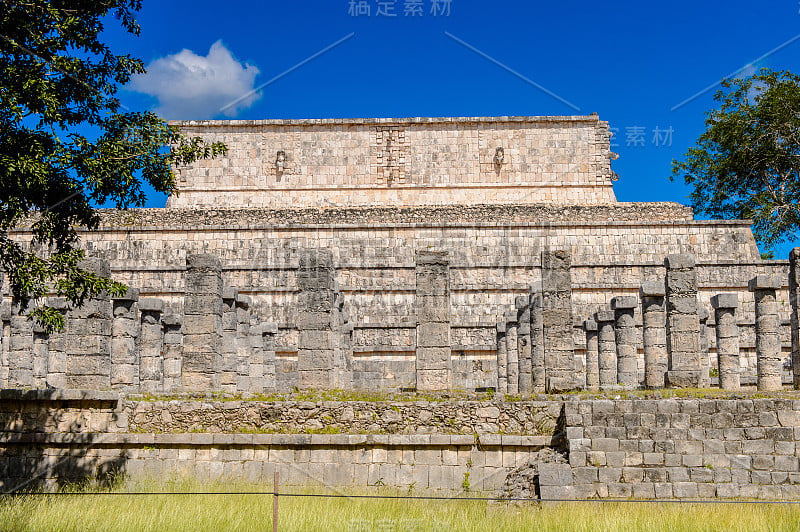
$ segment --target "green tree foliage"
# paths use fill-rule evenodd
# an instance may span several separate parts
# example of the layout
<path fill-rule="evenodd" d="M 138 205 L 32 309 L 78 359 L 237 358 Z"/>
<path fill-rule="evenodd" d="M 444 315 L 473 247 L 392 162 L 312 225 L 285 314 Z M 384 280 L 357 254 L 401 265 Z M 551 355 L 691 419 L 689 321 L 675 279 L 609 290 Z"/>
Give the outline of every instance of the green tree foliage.
<path fill-rule="evenodd" d="M 787 71 L 778 72 L 762 69 L 758 74 L 742 79 L 725 80 L 714 98 L 721 105 L 707 114 L 705 132 L 699 137 L 697 145 L 687 151 L 684 162 L 673 161 L 673 177 L 682 176 L 687 184 L 692 185 L 691 202 L 696 214 L 725 219 L 752 219 L 755 238 L 768 249 L 796 235 L 800 226 L 800 93 L 800 77 Z"/>
<path fill-rule="evenodd" d="M 40 323 L 49 329 L 63 327 L 62 315 L 42 303 L 44 295 L 55 292 L 77 306 L 89 296 L 105 291 L 116 295 L 125 289 L 124 285 L 88 272 L 79 266 L 84 254 L 78 247 L 77 226 L 96 228 L 100 220 L 92 205 L 110 204 L 120 208 L 143 206 L 145 198 L 141 185 L 147 181 L 158 192 L 172 192 L 176 181 L 172 167 L 225 153 L 223 143 L 206 144 L 199 138 L 187 138 L 151 112 L 125 112 L 115 94 L 135 74 L 144 72 L 143 62 L 128 55 L 116 55 L 100 38 L 105 23 L 120 23 L 125 30 L 138 36 L 139 28 L 133 16 L 140 8 L 140 0 L 0 0 L 0 265 L 6 271 L 13 297 Z M 32 226 L 33 241 L 22 241 L 22 235 L 11 230 L 23 224 Z"/>

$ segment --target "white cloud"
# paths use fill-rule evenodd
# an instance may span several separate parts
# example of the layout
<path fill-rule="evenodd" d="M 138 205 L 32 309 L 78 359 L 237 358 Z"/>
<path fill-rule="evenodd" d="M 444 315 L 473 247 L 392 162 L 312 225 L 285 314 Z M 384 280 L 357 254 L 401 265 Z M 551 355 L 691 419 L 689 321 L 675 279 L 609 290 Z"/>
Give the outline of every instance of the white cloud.
<path fill-rule="evenodd" d="M 205 58 L 187 49 L 155 60 L 148 65 L 146 74 L 134 76 L 128 89 L 157 97 L 159 104 L 155 112 L 167 119 L 200 119 L 211 118 L 220 114 L 232 117 L 250 106 L 261 97 L 261 93 L 254 93 L 241 100 L 236 100 L 253 91 L 256 77 L 259 73 L 258 68 L 252 65 L 239 63 L 221 41 L 214 42 Z M 228 105 L 235 101 L 234 105 Z"/>

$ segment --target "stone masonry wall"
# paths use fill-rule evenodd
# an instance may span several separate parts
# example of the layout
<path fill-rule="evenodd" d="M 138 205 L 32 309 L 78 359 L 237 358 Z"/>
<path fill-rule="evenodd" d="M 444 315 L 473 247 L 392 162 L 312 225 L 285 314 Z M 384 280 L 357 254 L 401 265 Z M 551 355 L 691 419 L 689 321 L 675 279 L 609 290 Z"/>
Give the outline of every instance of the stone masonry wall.
<path fill-rule="evenodd" d="M 616 202 L 612 187 L 609 123 L 600 121 L 597 116 L 529 117 L 317 120 L 209 121 L 175 122 L 188 136 L 201 136 L 210 141 L 223 141 L 228 147 L 228 156 L 195 162 L 192 166 L 177 169 L 180 195 L 169 198 L 168 207 L 224 206 L 228 207 L 257 206 L 282 207 L 376 205 L 429 205 L 491 203 L 503 204 L 538 203 L 587 204 Z"/>

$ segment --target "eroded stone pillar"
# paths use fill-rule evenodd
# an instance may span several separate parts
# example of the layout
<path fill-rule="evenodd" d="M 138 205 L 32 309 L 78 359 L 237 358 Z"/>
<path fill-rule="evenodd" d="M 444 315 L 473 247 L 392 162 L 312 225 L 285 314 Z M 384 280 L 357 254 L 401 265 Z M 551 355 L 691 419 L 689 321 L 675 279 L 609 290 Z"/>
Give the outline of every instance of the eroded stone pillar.
<path fill-rule="evenodd" d="M 84 301 L 81 306 L 70 310 L 67 317 L 67 351 L 66 382 L 67 388 L 80 389 L 102 390 L 111 388 L 111 357 L 112 305 L 108 294 L 102 293 Z M 110 277 L 110 267 L 107 261 L 97 258 L 87 258 L 79 264 L 81 268 L 102 277 Z"/>
<path fill-rule="evenodd" d="M 701 372 L 700 385 L 703 389 L 711 386 L 710 367 L 710 360 L 707 322 L 710 316 L 708 310 L 701 306 L 698 310 L 698 316 L 700 324 L 699 342 L 701 362 Z"/>
<path fill-rule="evenodd" d="M 10 323 L 12 311 L 9 301 L 3 301 L 0 304 L 0 336 L 3 340 L 0 344 L 0 387 L 9 388 L 9 377 L 10 369 L 9 364 L 11 328 Z M 0 273 L 0 279 L 3 277 Z"/>
<path fill-rule="evenodd" d="M 434 391 L 450 389 L 452 369 L 450 333 L 450 300 L 449 261 L 447 252 L 416 251 L 416 290 L 417 336 L 416 363 L 417 391 Z"/>
<path fill-rule="evenodd" d="M 546 389 L 545 350 L 542 310 L 542 304 L 541 285 L 535 282 L 531 287 L 531 355 L 532 391 L 535 393 L 544 393 Z"/>
<path fill-rule="evenodd" d="M 161 320 L 165 305 L 161 299 L 153 298 L 144 298 L 139 301 L 139 306 L 141 321 L 139 348 L 139 379 L 141 391 L 148 393 L 156 393 L 162 391 L 163 381 L 163 360 L 162 356 L 163 342 L 163 328 Z"/>
<path fill-rule="evenodd" d="M 598 350 L 599 384 L 601 389 L 611 389 L 617 386 L 617 359 L 616 344 L 614 326 L 614 311 L 608 310 L 601 310 L 596 313 L 594 319 L 598 326 Z"/>
<path fill-rule="evenodd" d="M 532 389 L 531 337 L 531 329 L 530 296 L 520 296 L 515 299 L 515 303 L 517 308 L 518 338 L 519 375 L 518 392 L 524 394 L 531 393 Z"/>
<path fill-rule="evenodd" d="M 716 341 L 719 381 L 720 387 L 725 390 L 740 390 L 739 330 L 736 321 L 736 311 L 739 305 L 737 293 L 724 293 L 712 296 L 711 303 L 715 311 L 716 333 Z"/>
<path fill-rule="evenodd" d="M 10 326 L 10 347 L 8 356 L 9 376 L 9 388 L 34 388 L 33 365 L 33 322 L 27 314 L 29 307 L 24 312 L 18 302 L 13 302 L 11 307 Z"/>
<path fill-rule="evenodd" d="M 210 254 L 193 254 L 187 256 L 186 288 L 184 303 L 184 322 L 183 355 L 181 382 L 185 391 L 198 392 L 218 391 L 220 384 L 220 347 L 222 334 L 223 288 L 221 263 L 218 257 Z"/>
<path fill-rule="evenodd" d="M 48 364 L 47 371 L 46 386 L 50 388 L 66 388 L 66 364 L 67 358 L 66 347 L 66 334 L 65 330 L 50 332 L 48 340 Z M 51 298 L 48 304 L 64 316 L 66 324 L 66 316 L 69 306 L 65 298 Z M 113 342 L 112 344 L 112 363 L 113 361 Z M 113 365 L 112 367 L 112 379 L 113 377 Z"/>
<path fill-rule="evenodd" d="M 250 388 L 250 375 L 251 351 L 249 338 L 249 334 L 251 314 L 251 299 L 247 296 L 239 294 L 236 299 L 236 319 L 237 323 L 236 330 L 236 389 L 240 392 L 247 392 Z"/>
<path fill-rule="evenodd" d="M 600 386 L 598 351 L 598 323 L 593 319 L 586 319 L 583 324 L 586 335 L 586 388 L 591 391 L 598 391 Z"/>
<path fill-rule="evenodd" d="M 277 323 L 263 323 L 261 327 L 261 333 L 263 341 L 263 375 L 264 379 L 263 384 L 265 391 L 274 391 L 278 389 L 277 376 L 277 360 L 275 346 L 275 338 L 278 332 L 278 328 Z"/>
<path fill-rule="evenodd" d="M 138 317 L 138 310 L 139 290 L 129 288 L 126 293 L 113 299 L 113 314 L 111 348 L 111 388 L 129 391 L 139 391 L 139 363 L 137 345 L 140 328 Z"/>
<path fill-rule="evenodd" d="M 666 274 L 667 343 L 669 358 L 669 370 L 667 374 L 667 381 L 670 386 L 681 387 L 699 387 L 701 383 L 700 326 L 698 311 L 696 271 L 694 256 L 686 254 L 668 255 L 665 261 Z"/>
<path fill-rule="evenodd" d="M 224 287 L 222 295 L 222 302 L 223 306 L 222 317 L 222 335 L 220 351 L 220 388 L 224 391 L 231 393 L 236 392 L 237 386 L 237 317 L 236 300 L 238 296 L 238 290 L 233 287 Z"/>
<path fill-rule="evenodd" d="M 576 369 L 574 350 L 571 291 L 571 257 L 569 252 L 563 250 L 551 251 L 542 252 L 542 291 L 543 299 L 542 314 L 545 351 L 546 387 L 548 392 L 554 392 L 571 390 L 577 388 Z"/>
<path fill-rule="evenodd" d="M 637 350 L 638 338 L 634 314 L 635 310 L 638 306 L 638 299 L 634 296 L 620 296 L 612 299 L 611 307 L 614 312 L 615 326 L 614 324 L 617 356 L 617 380 L 618 384 L 628 389 L 636 388 L 639 384 L 638 373 L 638 363 Z"/>
<path fill-rule="evenodd" d="M 496 328 L 497 348 L 497 376 L 498 382 L 497 389 L 498 393 L 504 394 L 508 393 L 507 352 L 507 343 L 506 339 L 507 325 L 504 315 L 499 315 Z"/>
<path fill-rule="evenodd" d="M 649 388 L 663 388 L 666 383 L 665 379 L 668 366 L 668 359 L 666 333 L 665 288 L 664 282 L 660 280 L 653 280 L 643 283 L 640 291 L 641 295 L 643 330 L 643 341 L 645 372 L 645 386 Z"/>
<path fill-rule="evenodd" d="M 506 339 L 507 347 L 507 367 L 508 389 L 509 394 L 518 394 L 519 364 L 518 341 L 518 328 L 517 315 L 516 311 L 509 311 L 504 315 L 507 325 Z"/>
<path fill-rule="evenodd" d="M 181 385 L 183 342 L 183 317 L 177 314 L 165 314 L 161 319 L 164 334 L 163 339 L 163 390 L 166 392 L 172 392 L 180 389 Z"/>
<path fill-rule="evenodd" d="M 793 385 L 794 389 L 800 389 L 800 247 L 796 247 L 790 252 L 789 295 L 792 310 L 790 316 L 792 355 Z"/>
<path fill-rule="evenodd" d="M 780 325 L 776 292 L 783 285 L 781 277 L 774 275 L 758 275 L 749 282 L 748 288 L 754 294 L 755 304 L 755 322 L 758 384 L 758 391 L 774 391 L 782 389 L 782 375 Z"/>

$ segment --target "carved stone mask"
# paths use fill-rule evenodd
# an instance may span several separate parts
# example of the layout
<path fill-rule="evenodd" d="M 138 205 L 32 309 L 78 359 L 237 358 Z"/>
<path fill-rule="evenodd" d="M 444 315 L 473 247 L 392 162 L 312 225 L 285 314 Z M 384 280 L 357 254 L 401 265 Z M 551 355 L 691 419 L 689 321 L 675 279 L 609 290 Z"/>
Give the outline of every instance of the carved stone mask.
<path fill-rule="evenodd" d="M 502 147 L 498 147 L 495 154 L 494 159 L 494 163 L 499 166 L 503 164 L 504 162 L 504 148 Z"/>
<path fill-rule="evenodd" d="M 277 154 L 275 165 L 278 172 L 284 172 L 286 165 L 286 155 L 284 151 L 280 149 Z"/>

